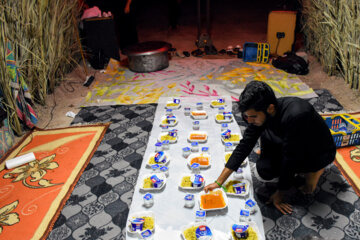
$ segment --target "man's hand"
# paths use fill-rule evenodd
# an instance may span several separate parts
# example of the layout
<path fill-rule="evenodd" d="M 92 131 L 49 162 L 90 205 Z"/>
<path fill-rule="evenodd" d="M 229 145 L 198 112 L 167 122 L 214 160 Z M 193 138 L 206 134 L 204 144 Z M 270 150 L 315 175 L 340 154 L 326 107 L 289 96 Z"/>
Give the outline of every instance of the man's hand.
<path fill-rule="evenodd" d="M 286 214 L 291 214 L 293 210 L 291 205 L 282 201 L 283 197 L 283 193 L 278 190 L 270 197 L 270 198 L 267 204 L 273 203 L 274 205 L 281 213 Z"/>
<path fill-rule="evenodd" d="M 219 188 L 219 187 L 216 183 L 212 183 L 210 184 L 206 186 L 205 186 L 204 190 L 206 194 L 208 191 L 211 191 L 217 188 Z"/>

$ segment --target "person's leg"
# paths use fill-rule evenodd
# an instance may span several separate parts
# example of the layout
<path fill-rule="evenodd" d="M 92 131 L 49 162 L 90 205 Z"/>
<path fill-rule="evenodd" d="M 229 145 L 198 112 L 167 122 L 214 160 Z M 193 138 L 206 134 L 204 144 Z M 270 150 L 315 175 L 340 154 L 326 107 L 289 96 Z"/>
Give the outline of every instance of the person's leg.
<path fill-rule="evenodd" d="M 260 147 L 261 149 L 260 156 L 256 163 L 256 170 L 258 175 L 264 180 L 269 181 L 277 178 L 280 174 L 282 154 L 282 148 L 280 144 L 277 144 L 270 140 L 270 139 L 267 133 L 266 132 L 262 134 Z"/>
<path fill-rule="evenodd" d="M 324 170 L 324 168 L 321 169 L 315 172 L 311 172 L 305 173 L 305 185 L 301 186 L 299 189 L 305 194 L 310 194 L 314 192 L 315 190 L 321 175 L 323 174 Z"/>

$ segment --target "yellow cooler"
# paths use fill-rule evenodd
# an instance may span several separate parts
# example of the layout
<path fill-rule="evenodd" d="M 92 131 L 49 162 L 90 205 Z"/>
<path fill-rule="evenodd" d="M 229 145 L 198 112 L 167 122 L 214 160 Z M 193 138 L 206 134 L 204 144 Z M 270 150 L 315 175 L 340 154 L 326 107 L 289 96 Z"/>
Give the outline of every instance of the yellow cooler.
<path fill-rule="evenodd" d="M 296 15 L 296 11 L 271 11 L 269 14 L 268 19 L 267 40 L 270 45 L 270 53 L 273 55 L 283 55 L 284 53 L 292 50 L 292 46 L 294 42 L 295 37 Z"/>

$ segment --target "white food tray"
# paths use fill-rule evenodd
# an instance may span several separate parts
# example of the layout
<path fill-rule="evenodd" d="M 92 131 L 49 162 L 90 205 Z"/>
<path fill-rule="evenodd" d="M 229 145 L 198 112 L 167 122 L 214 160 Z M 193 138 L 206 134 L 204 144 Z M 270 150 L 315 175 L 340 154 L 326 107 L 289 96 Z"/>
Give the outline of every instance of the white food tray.
<path fill-rule="evenodd" d="M 131 222 L 129 221 L 133 218 L 148 217 L 150 217 L 154 219 L 154 228 L 152 229 L 148 229 L 153 233 L 154 233 L 155 227 L 155 214 L 153 212 L 149 211 L 143 211 L 141 212 L 137 212 L 130 215 L 128 219 L 127 231 L 131 234 L 136 234 L 138 238 L 141 238 L 141 232 L 139 231 L 132 231 L 131 226 Z"/>
<path fill-rule="evenodd" d="M 154 164 L 158 164 L 160 167 L 168 165 L 170 161 L 169 155 L 168 154 L 164 152 L 164 154 L 166 158 L 166 162 L 164 163 L 154 163 Z M 151 165 L 154 165 L 152 164 L 150 164 L 150 159 L 153 157 L 155 157 L 156 153 L 151 153 L 153 154 L 150 154 L 149 158 L 146 164 L 147 167 L 151 167 Z"/>
<path fill-rule="evenodd" d="M 175 116 L 175 122 L 171 123 L 167 123 L 165 122 L 164 124 L 164 122 L 167 118 L 167 116 L 163 116 L 161 119 L 160 125 L 164 125 L 166 126 L 173 127 L 177 125 L 178 121 L 178 120 Z"/>
<path fill-rule="evenodd" d="M 194 110 L 196 111 L 191 111 L 190 115 L 191 115 L 192 118 L 198 120 L 207 119 L 208 116 L 206 111 L 202 110 Z M 197 114 L 203 114 L 201 115 L 195 115 Z"/>
<path fill-rule="evenodd" d="M 200 164 L 199 168 L 201 169 L 205 169 L 210 167 L 211 165 L 211 155 L 207 153 L 193 153 L 191 154 L 190 154 L 187 160 L 188 162 L 188 166 L 191 167 L 191 161 L 193 158 L 200 157 L 201 155 L 205 157 L 208 157 L 209 161 L 209 165 L 202 165 Z"/>
<path fill-rule="evenodd" d="M 224 164 L 226 164 L 227 163 L 226 158 L 226 157 L 229 153 L 231 156 L 232 152 L 225 152 L 224 157 Z M 242 168 L 246 166 L 248 162 L 248 161 L 247 157 L 240 166 Z"/>
<path fill-rule="evenodd" d="M 251 186 L 250 187 L 250 182 L 248 180 L 244 179 L 228 179 L 223 185 L 223 186 L 227 186 L 225 185 L 230 181 L 235 181 L 244 182 L 246 184 L 245 188 L 245 192 L 244 192 L 240 194 L 226 192 L 226 194 L 230 196 L 247 197 L 249 195 L 249 191 Z"/>
<path fill-rule="evenodd" d="M 210 225 L 209 227 L 206 223 L 207 222 L 191 222 L 193 223 L 189 223 L 189 224 L 182 227 L 181 230 L 181 238 L 182 236 L 183 240 L 190 240 L 192 239 L 187 239 L 185 238 L 185 234 L 184 233 L 186 229 L 193 227 L 197 227 L 203 225 L 204 225 L 210 228 L 211 231 Z"/>
<path fill-rule="evenodd" d="M 258 240 L 264 240 L 263 236 L 260 233 L 260 231 L 256 223 L 252 221 L 247 221 L 249 222 L 240 222 L 235 224 L 242 224 L 244 225 L 246 224 L 253 228 L 253 229 L 256 233 L 258 238 Z M 234 223 L 230 225 L 230 227 L 229 240 L 238 240 L 234 238 L 233 239 L 232 233 L 233 229 L 232 231 L 232 226 Z"/>
<path fill-rule="evenodd" d="M 229 115 L 231 116 L 230 119 L 218 120 L 216 117 L 219 115 L 224 115 L 222 114 L 216 114 L 215 117 L 215 121 L 218 123 L 228 123 L 232 122 L 234 118 L 233 114 Z"/>
<path fill-rule="evenodd" d="M 215 106 L 215 103 L 219 102 L 216 100 L 212 100 L 210 104 L 211 107 L 216 108 L 225 107 L 226 106 L 226 102 L 225 102 L 221 104 L 216 104 Z"/>
<path fill-rule="evenodd" d="M 163 132 L 165 133 L 160 133 L 159 138 L 158 136 L 158 141 L 161 142 L 163 142 L 163 140 L 161 140 L 161 137 L 169 134 L 167 133 L 169 132 Z M 169 143 L 176 143 L 178 138 L 178 137 L 177 135 L 175 140 L 169 140 Z"/>
<path fill-rule="evenodd" d="M 239 137 L 239 141 L 225 141 L 225 140 L 220 134 L 221 139 L 224 144 L 227 143 L 232 143 L 234 145 L 240 144 L 239 143 L 241 139 L 241 135 L 238 133 L 231 133 L 231 135 L 238 135 Z"/>
<path fill-rule="evenodd" d="M 152 174 L 147 174 L 143 175 L 142 180 L 141 178 L 141 183 L 140 190 L 145 191 L 158 191 L 164 188 L 165 187 L 167 178 L 166 178 L 165 174 L 161 173 L 150 173 Z M 156 175 L 159 179 L 163 180 L 163 183 L 161 187 L 159 188 L 143 188 L 144 184 L 144 180 L 147 178 L 151 177 L 152 175 Z"/>
<path fill-rule="evenodd" d="M 173 106 L 169 106 L 169 104 L 173 104 L 175 102 L 171 101 L 167 101 L 165 108 L 168 109 L 178 109 L 182 106 L 181 105 L 180 103 Z"/>
<path fill-rule="evenodd" d="M 207 141 L 208 137 L 208 135 L 206 131 L 191 131 L 188 136 L 188 141 L 191 142 L 196 142 L 203 143 Z M 190 139 L 190 136 L 193 134 L 205 135 L 206 136 L 204 140 L 194 139 Z"/>
<path fill-rule="evenodd" d="M 205 185 L 205 177 L 203 175 L 199 174 L 203 177 L 204 177 L 204 180 L 201 186 L 199 187 L 182 187 L 181 184 L 183 177 L 187 177 L 187 176 L 191 178 L 191 177 L 195 175 L 193 174 L 185 174 L 181 176 L 179 183 L 179 188 L 185 190 L 197 190 L 202 189 Z"/>
<path fill-rule="evenodd" d="M 201 206 L 201 196 L 204 195 L 208 194 L 211 192 L 205 193 L 204 191 L 200 192 L 198 196 L 200 197 L 198 197 L 199 203 L 199 207 L 201 210 L 210 211 L 225 209 L 228 205 L 228 199 L 226 194 L 223 189 L 219 188 L 220 189 L 216 189 L 212 191 L 220 191 L 223 197 L 225 204 L 226 205 L 222 208 L 205 209 L 204 210 Z"/>

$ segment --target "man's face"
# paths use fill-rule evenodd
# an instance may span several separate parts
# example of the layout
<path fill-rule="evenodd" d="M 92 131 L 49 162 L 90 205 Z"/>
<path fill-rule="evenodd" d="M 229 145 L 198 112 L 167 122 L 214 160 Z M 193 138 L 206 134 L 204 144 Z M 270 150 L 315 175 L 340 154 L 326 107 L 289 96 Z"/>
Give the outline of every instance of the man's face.
<path fill-rule="evenodd" d="M 256 126 L 261 126 L 265 123 L 266 119 L 266 116 L 264 112 L 260 111 L 256 111 L 253 109 L 249 109 L 243 113 L 243 118 L 250 124 L 252 124 Z"/>

